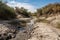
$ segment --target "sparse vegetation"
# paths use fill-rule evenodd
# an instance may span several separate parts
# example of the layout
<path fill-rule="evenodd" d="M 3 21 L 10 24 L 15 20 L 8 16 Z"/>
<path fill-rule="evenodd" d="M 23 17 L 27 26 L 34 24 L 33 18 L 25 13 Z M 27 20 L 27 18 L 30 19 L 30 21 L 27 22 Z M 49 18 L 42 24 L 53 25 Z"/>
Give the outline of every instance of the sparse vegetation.
<path fill-rule="evenodd" d="M 18 13 L 18 14 L 23 16 L 24 17 L 30 17 L 30 12 L 26 11 L 28 10 L 22 7 L 20 8 L 16 7 L 16 13 Z"/>
<path fill-rule="evenodd" d="M 57 23 L 56 28 L 60 29 L 60 23 Z"/>
<path fill-rule="evenodd" d="M 49 4 L 46 6 L 39 9 L 37 9 L 37 13 L 38 15 L 36 16 L 40 15 L 38 16 L 43 16 L 47 17 L 50 16 L 54 16 L 56 14 L 60 14 L 60 4 L 58 3 L 54 3 L 56 4 Z"/>

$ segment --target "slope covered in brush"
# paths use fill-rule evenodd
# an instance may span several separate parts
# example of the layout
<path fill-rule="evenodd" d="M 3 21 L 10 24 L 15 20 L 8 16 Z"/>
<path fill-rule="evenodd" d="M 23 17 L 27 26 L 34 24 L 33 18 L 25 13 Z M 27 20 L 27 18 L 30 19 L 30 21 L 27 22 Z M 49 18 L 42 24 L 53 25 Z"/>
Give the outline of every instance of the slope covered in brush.
<path fill-rule="evenodd" d="M 58 14 L 60 13 L 60 3 L 56 3 L 54 4 L 50 4 L 46 6 L 39 9 L 37 9 L 37 13 L 39 16 L 43 15 L 47 15 Z"/>

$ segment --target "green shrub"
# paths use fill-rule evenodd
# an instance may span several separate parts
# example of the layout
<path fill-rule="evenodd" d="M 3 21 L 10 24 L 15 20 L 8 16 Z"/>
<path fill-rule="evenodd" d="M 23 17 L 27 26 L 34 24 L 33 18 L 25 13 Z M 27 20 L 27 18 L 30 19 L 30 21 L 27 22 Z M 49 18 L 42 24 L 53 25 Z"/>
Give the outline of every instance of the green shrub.
<path fill-rule="evenodd" d="M 1 2 L 0 3 L 0 19 L 9 20 L 7 19 L 12 19 L 16 18 L 16 15 L 14 9 Z"/>

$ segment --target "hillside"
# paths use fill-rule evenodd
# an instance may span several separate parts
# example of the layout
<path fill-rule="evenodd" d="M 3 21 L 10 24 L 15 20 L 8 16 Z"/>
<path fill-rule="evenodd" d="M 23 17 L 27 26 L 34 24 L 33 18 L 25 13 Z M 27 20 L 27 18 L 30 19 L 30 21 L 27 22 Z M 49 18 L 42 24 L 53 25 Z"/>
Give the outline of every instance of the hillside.
<path fill-rule="evenodd" d="M 11 7 L 10 8 L 7 4 L 6 6 L 6 3 L 4 3 L 0 2 L 0 19 L 5 20 L 16 19 L 20 17 L 21 18 L 22 18 L 26 17 L 24 18 L 28 17 L 26 18 L 30 17 L 30 16 L 29 12 L 26 11 L 28 10 L 22 7 L 20 8 L 16 7 L 15 9 Z"/>
<path fill-rule="evenodd" d="M 37 9 L 37 17 L 38 15 L 41 16 L 46 16 L 46 17 L 50 16 L 54 16 L 56 14 L 57 15 L 58 14 L 59 16 L 60 12 L 60 3 L 57 3 L 53 4 L 49 4 L 46 6 L 39 9 Z"/>

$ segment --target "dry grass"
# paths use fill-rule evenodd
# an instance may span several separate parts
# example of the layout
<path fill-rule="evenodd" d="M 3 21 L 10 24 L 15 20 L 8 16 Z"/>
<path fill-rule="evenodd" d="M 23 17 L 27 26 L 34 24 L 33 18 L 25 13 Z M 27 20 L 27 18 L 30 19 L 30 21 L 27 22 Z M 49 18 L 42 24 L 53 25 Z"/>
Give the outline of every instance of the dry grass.
<path fill-rule="evenodd" d="M 44 19 L 39 19 L 39 18 L 35 21 L 38 22 L 50 23 L 48 20 Z"/>
<path fill-rule="evenodd" d="M 60 23 L 57 23 L 57 24 L 56 28 L 60 29 Z"/>

